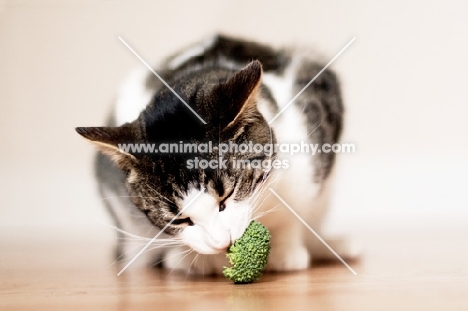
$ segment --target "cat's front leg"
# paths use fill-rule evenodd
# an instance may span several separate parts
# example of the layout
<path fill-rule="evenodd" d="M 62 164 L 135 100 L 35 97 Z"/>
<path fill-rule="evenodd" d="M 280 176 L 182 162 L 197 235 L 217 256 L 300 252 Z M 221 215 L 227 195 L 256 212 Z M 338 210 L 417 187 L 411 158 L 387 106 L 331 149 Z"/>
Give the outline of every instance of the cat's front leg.
<path fill-rule="evenodd" d="M 189 247 L 182 246 L 180 247 L 175 247 L 168 250 L 165 255 L 163 265 L 166 269 L 179 271 L 179 272 L 192 275 L 218 275 L 222 273 L 224 267 L 229 265 L 225 253 L 205 255 L 206 254 L 200 254 L 195 251 L 190 249 Z"/>
<path fill-rule="evenodd" d="M 287 271 L 302 270 L 307 269 L 310 265 L 310 255 L 302 239 L 302 228 L 298 226 L 287 226 L 285 225 L 280 228 L 275 228 L 270 232 L 272 236 L 271 241 L 271 250 L 269 260 L 267 266 L 267 271 L 278 271 L 276 272 Z"/>

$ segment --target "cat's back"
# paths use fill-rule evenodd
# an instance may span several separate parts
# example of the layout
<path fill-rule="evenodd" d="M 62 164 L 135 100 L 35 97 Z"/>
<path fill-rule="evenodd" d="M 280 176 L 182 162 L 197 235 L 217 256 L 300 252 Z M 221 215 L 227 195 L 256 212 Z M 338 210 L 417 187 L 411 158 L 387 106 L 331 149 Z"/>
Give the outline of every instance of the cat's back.
<path fill-rule="evenodd" d="M 262 63 L 263 71 L 263 95 L 274 103 L 269 108 L 271 117 L 289 103 L 293 96 L 315 76 L 323 68 L 323 64 L 311 58 L 303 50 L 290 48 L 277 49 L 266 44 L 231 37 L 218 34 L 190 46 L 169 57 L 154 67 L 160 76 L 169 84 L 174 83 L 178 76 L 202 69 L 206 67 L 217 67 L 232 70 L 239 70 L 253 60 L 258 60 Z M 115 112 L 115 121 L 118 125 L 135 120 L 140 112 L 146 107 L 156 92 L 165 86 L 157 77 L 142 66 L 141 68 L 130 75 L 119 91 L 117 98 Z M 335 75 L 328 69 L 320 75 L 308 89 L 306 94 L 319 93 L 329 97 L 338 91 L 338 85 Z M 340 100 L 333 100 L 324 103 L 333 106 L 331 112 L 340 112 L 342 109 Z M 306 108 L 305 113 L 311 111 L 316 112 L 314 108 Z"/>

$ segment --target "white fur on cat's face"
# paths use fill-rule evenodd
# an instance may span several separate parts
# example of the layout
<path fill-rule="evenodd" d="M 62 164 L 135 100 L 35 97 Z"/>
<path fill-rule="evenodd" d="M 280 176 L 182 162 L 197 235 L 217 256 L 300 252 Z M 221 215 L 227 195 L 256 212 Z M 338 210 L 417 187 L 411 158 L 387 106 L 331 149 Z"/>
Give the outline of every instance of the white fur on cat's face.
<path fill-rule="evenodd" d="M 218 199 L 207 193 L 202 190 L 203 193 L 199 194 L 200 190 L 192 190 L 184 200 L 183 207 L 194 198 L 198 194 L 200 195 L 184 210 L 183 215 L 190 217 L 194 225 L 186 227 L 179 235 L 183 242 L 199 253 L 206 254 L 214 254 L 223 252 L 236 240 L 240 238 L 252 219 L 252 209 L 247 200 L 240 202 L 236 202 L 233 198 L 228 198 L 225 203 L 226 207 L 223 211 L 219 211 L 219 203 Z"/>

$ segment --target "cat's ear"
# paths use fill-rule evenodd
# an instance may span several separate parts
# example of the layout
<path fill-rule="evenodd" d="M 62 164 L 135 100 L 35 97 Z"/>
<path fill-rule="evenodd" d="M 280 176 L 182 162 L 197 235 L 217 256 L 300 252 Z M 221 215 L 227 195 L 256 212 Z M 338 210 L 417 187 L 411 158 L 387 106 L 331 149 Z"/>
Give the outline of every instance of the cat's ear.
<path fill-rule="evenodd" d="M 128 169 L 136 162 L 136 158 L 131 154 L 123 150 L 122 149 L 122 144 L 127 144 L 135 141 L 135 134 L 131 125 L 125 125 L 121 127 L 77 127 L 76 131 L 82 136 L 93 143 L 102 153 L 110 157 L 117 165 L 120 169 Z"/>
<path fill-rule="evenodd" d="M 262 75 L 262 64 L 257 60 L 250 63 L 227 81 L 218 86 L 215 91 L 217 94 L 218 99 L 223 106 L 224 116 L 223 114 L 224 123 L 227 124 L 231 123 L 243 116 L 247 115 L 256 108 L 256 96 L 260 88 Z"/>

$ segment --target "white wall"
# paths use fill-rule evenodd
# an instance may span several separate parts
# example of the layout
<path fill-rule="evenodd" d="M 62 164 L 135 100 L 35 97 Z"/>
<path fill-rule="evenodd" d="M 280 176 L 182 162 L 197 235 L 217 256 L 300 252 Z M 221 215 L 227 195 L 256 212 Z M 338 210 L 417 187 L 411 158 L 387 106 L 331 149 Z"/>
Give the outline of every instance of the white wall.
<path fill-rule="evenodd" d="M 466 162 L 468 151 L 466 118 L 468 107 L 465 83 L 468 70 L 467 4 L 462 1 L 313 1 L 168 1 L 164 3 L 120 0 L 94 1 L 5 1 L 0 1 L 0 187 L 3 201 L 0 210 L 0 224 L 85 224 L 103 218 L 104 213 L 96 193 L 90 166 L 93 149 L 74 132 L 74 126 L 101 125 L 110 106 L 117 86 L 131 69 L 142 65 L 116 38 L 120 35 L 147 60 L 156 59 L 216 31 L 245 36 L 274 44 L 290 43 L 318 47 L 325 59 L 332 58 L 354 35 L 358 39 L 333 65 L 342 78 L 347 111 L 347 127 L 344 141 L 356 143 L 357 154 L 341 156 L 334 210 L 336 215 L 394 212 L 466 211 L 468 206 L 464 193 L 468 166 Z"/>

